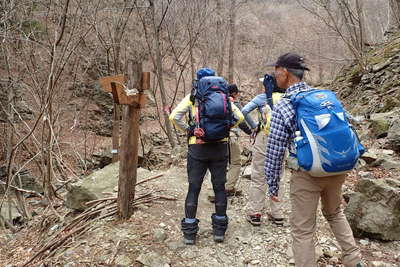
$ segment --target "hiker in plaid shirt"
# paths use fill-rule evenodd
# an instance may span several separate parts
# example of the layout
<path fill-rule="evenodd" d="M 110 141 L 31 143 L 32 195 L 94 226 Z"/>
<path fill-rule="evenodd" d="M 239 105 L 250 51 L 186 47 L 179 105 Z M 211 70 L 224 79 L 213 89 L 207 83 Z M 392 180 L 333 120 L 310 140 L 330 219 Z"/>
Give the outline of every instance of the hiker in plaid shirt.
<path fill-rule="evenodd" d="M 336 175 L 325 177 L 313 177 L 298 168 L 292 172 L 290 180 L 290 197 L 292 209 L 290 217 L 291 231 L 293 241 L 292 245 L 296 267 L 317 267 L 317 260 L 315 254 L 315 245 L 316 217 L 319 200 L 321 199 L 323 215 L 327 220 L 342 250 L 343 257 L 342 261 L 345 267 L 362 267 L 360 251 L 355 242 L 352 231 L 341 208 L 342 195 L 341 188 L 347 174 Z M 278 87 L 287 89 L 284 97 L 275 105 L 273 109 L 266 153 L 265 170 L 266 180 L 269 187 L 269 195 L 272 201 L 279 202 L 278 194 L 280 177 L 285 151 L 291 144 L 297 130 L 295 110 L 290 102 L 290 96 L 298 92 L 312 90 L 306 83 L 302 81 L 305 70 L 309 71 L 302 57 L 293 53 L 288 53 L 279 57 L 277 62 L 269 65 L 275 67 L 275 75 Z"/>

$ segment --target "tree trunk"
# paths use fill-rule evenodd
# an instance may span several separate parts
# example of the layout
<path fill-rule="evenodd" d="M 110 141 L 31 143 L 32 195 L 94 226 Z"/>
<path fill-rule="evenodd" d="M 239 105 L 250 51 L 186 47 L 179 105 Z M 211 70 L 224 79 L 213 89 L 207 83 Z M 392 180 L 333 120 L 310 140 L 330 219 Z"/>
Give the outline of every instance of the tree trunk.
<path fill-rule="evenodd" d="M 162 64 L 160 48 L 159 39 L 159 35 L 160 34 L 156 33 L 156 39 L 155 37 L 156 47 L 156 70 L 158 81 L 160 88 L 161 102 L 162 100 L 164 120 L 168 138 L 171 145 L 174 148 L 176 145 L 175 141 L 172 134 L 172 129 L 171 124 L 169 120 L 169 115 L 166 109 L 167 106 L 168 108 L 166 97 L 162 71 Z"/>
<path fill-rule="evenodd" d="M 156 26 L 155 19 L 155 7 L 153 2 L 151 6 L 151 13 L 153 24 L 154 29 L 155 49 L 155 53 L 156 73 L 160 89 L 160 93 L 162 105 L 162 109 L 167 136 L 173 149 L 176 145 L 175 140 L 173 137 L 171 124 L 169 120 L 169 115 L 167 109 L 169 106 L 167 103 L 164 83 L 163 78 L 162 62 L 162 58 L 160 44 L 160 29 Z"/>
<path fill-rule="evenodd" d="M 228 73 L 228 81 L 229 83 L 233 83 L 234 81 L 233 77 L 234 73 L 234 53 L 236 37 L 235 32 L 236 9 L 235 4 L 236 6 L 236 0 L 232 0 L 231 3 L 230 15 L 229 28 L 230 33 L 229 52 Z"/>
<path fill-rule="evenodd" d="M 11 164 L 9 164 L 11 170 L 7 170 L 6 169 L 7 173 L 12 173 L 13 164 L 12 161 L 12 157 L 11 153 L 13 148 L 14 142 L 14 136 L 13 129 L 12 125 L 8 125 L 7 130 L 6 152 L 6 162 L 10 162 L 11 160 Z M 14 90 L 15 90 L 14 86 L 11 85 L 11 79 L 10 76 L 8 81 L 10 86 L 8 92 L 8 106 L 9 118 L 10 122 L 14 122 L 15 116 L 14 110 L 13 110 L 12 106 L 15 106 L 15 94 Z M 10 178 L 12 177 L 7 177 Z M 10 182 L 12 181 L 7 181 Z"/>
<path fill-rule="evenodd" d="M 224 46 L 224 42 L 221 40 L 225 40 L 225 38 L 222 38 L 223 34 L 222 29 L 222 9 L 221 0 L 217 0 L 216 3 L 217 18 L 216 25 L 216 37 L 221 41 L 217 43 L 218 60 L 217 65 L 217 74 L 222 77 L 224 58 L 224 50 L 225 52 Z"/>
<path fill-rule="evenodd" d="M 189 42 L 189 47 L 190 59 L 191 75 L 192 83 L 195 79 L 195 68 L 194 64 L 193 49 L 193 38 L 192 29 L 190 28 L 188 28 Z"/>
<path fill-rule="evenodd" d="M 389 0 L 389 6 L 388 13 L 389 11 L 388 18 L 388 24 L 386 29 L 386 33 L 391 33 L 400 30 L 400 0 Z"/>
<path fill-rule="evenodd" d="M 323 79 L 324 79 L 323 75 L 324 67 L 323 69 L 322 58 L 322 51 L 321 46 L 322 38 L 320 35 L 318 38 L 318 67 L 319 65 L 318 72 L 318 83 L 321 84 L 323 83 Z"/>
<path fill-rule="evenodd" d="M 356 4 L 357 12 L 359 20 L 358 19 L 359 25 L 359 43 L 361 54 L 364 50 L 365 46 L 368 42 L 368 38 L 369 39 L 366 33 L 366 25 L 364 12 L 363 1 L 361 0 L 356 0 Z"/>

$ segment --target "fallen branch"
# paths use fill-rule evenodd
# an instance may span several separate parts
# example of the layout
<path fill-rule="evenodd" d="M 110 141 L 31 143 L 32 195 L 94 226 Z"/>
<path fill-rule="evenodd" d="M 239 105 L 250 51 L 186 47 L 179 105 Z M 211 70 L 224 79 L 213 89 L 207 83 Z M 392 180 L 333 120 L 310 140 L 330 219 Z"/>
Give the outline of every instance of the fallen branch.
<path fill-rule="evenodd" d="M 169 200 L 174 201 L 179 200 L 177 198 L 164 196 L 158 196 L 159 199 Z"/>
<path fill-rule="evenodd" d="M 119 249 L 119 246 L 121 241 L 119 240 L 117 243 L 115 250 L 115 252 L 114 252 L 112 257 L 108 260 L 107 264 L 113 264 L 114 262 Z"/>
<path fill-rule="evenodd" d="M 143 183 L 147 182 L 151 180 L 153 180 L 160 177 L 164 176 L 164 174 L 159 174 L 157 175 L 156 175 L 152 177 L 150 177 L 142 181 L 137 182 L 136 185 L 139 185 Z"/>
<path fill-rule="evenodd" d="M 9 184 L 8 186 L 13 189 L 20 192 L 25 193 L 33 194 L 41 198 L 44 198 L 42 197 L 44 196 L 39 193 L 35 191 L 28 190 L 17 187 Z M 7 185 L 4 181 L 0 181 L 0 184 Z"/>
<path fill-rule="evenodd" d="M 52 252 L 56 247 L 60 246 L 70 237 L 74 234 L 79 232 L 86 228 L 92 222 L 87 222 L 87 223 L 79 227 L 73 231 L 72 231 L 66 235 L 57 240 L 58 239 L 54 240 L 54 239 L 49 242 L 38 252 L 27 262 L 22 266 L 27 266 L 35 259 L 40 255 L 47 251 L 50 252 Z"/>
<path fill-rule="evenodd" d="M 117 204 L 117 197 L 110 197 L 108 198 L 98 199 L 85 203 L 91 206 L 85 210 L 85 211 L 75 218 L 61 229 L 45 244 L 41 247 L 39 251 L 26 262 L 23 266 L 30 266 L 35 261 L 43 262 L 44 260 L 54 256 L 59 248 L 67 246 L 67 243 L 71 242 L 82 235 L 94 228 L 94 224 L 93 222 L 101 220 L 108 217 L 116 215 L 118 211 Z M 153 190 L 139 195 L 131 202 L 131 207 L 137 207 L 143 204 L 152 202 L 156 200 L 177 200 L 174 198 L 165 196 L 155 195 L 152 194 L 161 192 L 161 190 Z M 137 183 L 138 185 L 163 176 L 163 174 L 159 174 Z M 114 252 L 117 253 L 118 249 Z"/>
<path fill-rule="evenodd" d="M 107 198 L 97 199 L 86 202 L 85 204 L 89 206 L 93 204 L 95 204 L 101 202 L 112 200 L 116 200 L 118 198 L 116 197 L 109 197 Z"/>

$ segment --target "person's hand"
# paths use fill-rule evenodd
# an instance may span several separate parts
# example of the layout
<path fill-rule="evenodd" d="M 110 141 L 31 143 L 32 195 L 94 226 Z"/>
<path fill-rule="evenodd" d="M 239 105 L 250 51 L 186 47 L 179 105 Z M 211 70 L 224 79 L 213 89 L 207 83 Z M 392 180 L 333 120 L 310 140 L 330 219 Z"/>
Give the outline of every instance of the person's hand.
<path fill-rule="evenodd" d="M 194 136 L 194 134 L 195 126 L 193 125 L 191 126 L 190 126 L 186 129 L 187 131 L 187 135 L 190 136 Z"/>
<path fill-rule="evenodd" d="M 278 197 L 279 196 L 270 196 L 270 199 L 274 202 L 280 202 L 280 201 Z"/>
<path fill-rule="evenodd" d="M 250 142 L 254 142 L 258 132 L 258 130 L 259 129 L 255 128 L 251 130 L 250 138 Z"/>

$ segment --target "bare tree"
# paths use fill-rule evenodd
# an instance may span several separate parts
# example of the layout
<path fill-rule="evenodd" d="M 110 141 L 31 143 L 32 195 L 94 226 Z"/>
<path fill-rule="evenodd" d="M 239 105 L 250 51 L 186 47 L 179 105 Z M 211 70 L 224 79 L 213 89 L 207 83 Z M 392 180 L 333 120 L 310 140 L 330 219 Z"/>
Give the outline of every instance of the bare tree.
<path fill-rule="evenodd" d="M 387 33 L 396 31 L 400 30 L 400 0 L 387 0 L 389 1 L 388 16 L 388 24 L 386 28 L 386 31 Z"/>
<path fill-rule="evenodd" d="M 7 162 L 7 180 L 6 191 L 10 190 L 14 180 L 19 180 L 19 172 L 28 166 L 39 173 L 45 192 L 45 197 L 51 202 L 57 195 L 53 184 L 57 178 L 67 177 L 62 172 L 69 172 L 76 175 L 64 160 L 63 142 L 61 141 L 65 128 L 66 119 L 64 113 L 71 95 L 68 91 L 69 85 L 73 88 L 76 83 L 76 73 L 80 72 L 78 63 L 83 54 L 90 56 L 90 52 L 81 53 L 80 49 L 85 49 L 85 39 L 93 29 L 96 7 L 91 1 L 69 0 L 55 3 L 51 2 L 47 3 L 27 1 L 11 1 L 1 1 L 2 18 L 8 18 L 2 21 L 2 29 L 8 29 L 1 33 L 2 41 L 2 57 L 6 60 L 9 71 L 10 89 L 18 89 L 18 94 L 10 95 L 10 99 L 21 98 L 32 114 L 29 121 L 19 113 L 18 106 L 14 101 L 9 101 L 9 108 L 1 108 L 6 115 L 8 125 L 14 138 L 10 138 Z M 18 202 L 24 204 L 23 195 L 16 193 Z M 29 217 L 23 205 L 20 205 L 25 216 Z M 4 203 L 2 199 L 0 206 Z"/>
<path fill-rule="evenodd" d="M 162 110 L 165 128 L 166 133 L 169 141 L 172 147 L 175 147 L 176 144 L 172 134 L 172 129 L 171 124 L 168 118 L 169 114 L 167 107 L 168 107 L 166 92 L 164 81 L 163 67 L 162 60 L 162 38 L 161 40 L 162 29 L 164 25 L 164 21 L 168 13 L 172 0 L 161 1 L 160 6 L 160 17 L 157 16 L 156 9 L 156 3 L 159 3 L 152 0 L 148 0 L 149 7 L 144 15 L 139 9 L 138 5 L 135 4 L 140 20 L 141 20 L 144 31 L 149 54 L 154 67 L 158 85 L 159 86 L 162 105 Z"/>
<path fill-rule="evenodd" d="M 221 0 L 217 0 L 216 3 L 216 10 L 217 14 L 216 23 L 216 35 L 218 38 L 219 42 L 217 42 L 217 50 L 218 54 L 217 55 L 218 60 L 217 67 L 217 73 L 221 76 L 223 76 L 225 49 L 226 37 L 227 35 L 224 30 L 224 23 L 223 18 L 224 18 L 222 9 L 222 5 Z"/>
<path fill-rule="evenodd" d="M 361 0 L 336 0 L 332 1 L 322 0 L 296 0 L 302 7 L 320 20 L 331 30 L 340 37 L 359 64 L 363 70 L 365 67 L 365 46 L 367 38 L 366 33 L 366 28 L 364 16 L 363 3 Z"/>
<path fill-rule="evenodd" d="M 235 36 L 236 32 L 235 28 L 236 18 L 236 0 L 232 0 L 231 3 L 230 9 L 229 28 L 230 33 L 229 48 L 229 52 L 228 73 L 228 81 L 229 83 L 233 83 L 234 79 L 233 80 L 234 70 L 234 66 L 235 48 L 235 44 L 236 40 Z"/>

